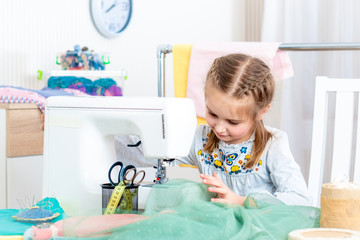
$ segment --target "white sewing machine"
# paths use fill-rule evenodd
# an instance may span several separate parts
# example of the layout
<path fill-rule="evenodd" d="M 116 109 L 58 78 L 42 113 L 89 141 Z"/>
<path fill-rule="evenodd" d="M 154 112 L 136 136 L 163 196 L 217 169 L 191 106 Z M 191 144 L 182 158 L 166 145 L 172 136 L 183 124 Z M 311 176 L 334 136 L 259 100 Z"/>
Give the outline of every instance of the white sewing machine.
<path fill-rule="evenodd" d="M 49 97 L 46 103 L 45 120 L 43 197 L 56 197 L 67 214 L 71 216 L 78 215 L 101 214 L 101 189 L 100 185 L 109 181 L 107 177 L 109 168 L 116 160 L 114 142 L 114 135 L 124 134 L 139 135 L 145 158 L 160 159 L 170 159 L 182 156 L 187 156 L 191 146 L 196 126 L 196 116 L 193 103 L 190 99 L 178 98 L 147 97 L 143 98 L 121 97 L 63 97 Z"/>

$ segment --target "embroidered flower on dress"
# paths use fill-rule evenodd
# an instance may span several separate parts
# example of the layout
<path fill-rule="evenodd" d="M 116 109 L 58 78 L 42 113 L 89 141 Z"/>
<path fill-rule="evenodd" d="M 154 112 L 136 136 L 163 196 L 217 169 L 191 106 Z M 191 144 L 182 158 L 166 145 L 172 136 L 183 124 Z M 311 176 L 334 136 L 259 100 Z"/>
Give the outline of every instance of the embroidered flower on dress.
<path fill-rule="evenodd" d="M 215 168 L 218 168 L 222 170 L 223 171 L 224 171 L 223 164 L 220 160 L 215 160 L 214 163 Z"/>
<path fill-rule="evenodd" d="M 230 174 L 230 175 L 234 173 L 237 174 L 238 174 L 240 171 L 241 173 L 240 168 L 238 165 L 233 165 L 235 166 L 232 166 L 230 170 L 231 170 L 229 174 Z"/>
<path fill-rule="evenodd" d="M 263 165 L 262 160 L 259 160 L 255 168 L 246 168 L 245 165 L 251 157 L 251 154 L 247 154 L 248 147 L 242 146 L 240 151 L 234 149 L 226 153 L 225 154 L 224 150 L 218 147 L 215 148 L 212 154 L 205 152 L 201 149 L 196 153 L 200 156 L 200 160 L 207 165 L 214 166 L 215 168 L 230 174 L 249 173 L 256 171 L 256 172 L 260 170 L 259 166 Z M 203 138 L 202 140 L 204 147 L 209 138 Z"/>
<path fill-rule="evenodd" d="M 242 147 L 240 151 L 242 153 L 246 153 L 247 147 Z"/>

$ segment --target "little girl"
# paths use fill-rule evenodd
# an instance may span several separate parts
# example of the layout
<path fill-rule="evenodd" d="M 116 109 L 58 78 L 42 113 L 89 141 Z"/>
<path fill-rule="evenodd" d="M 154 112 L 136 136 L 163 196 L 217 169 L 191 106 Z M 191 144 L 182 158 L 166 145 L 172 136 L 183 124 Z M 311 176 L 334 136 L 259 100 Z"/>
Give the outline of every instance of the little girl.
<path fill-rule="evenodd" d="M 215 202 L 243 205 L 247 195 L 256 192 L 269 193 L 285 203 L 292 205 L 310 205 L 311 203 L 307 187 L 298 165 L 290 152 L 287 134 L 277 129 L 264 126 L 262 119 L 264 115 L 268 110 L 274 94 L 274 80 L 269 68 L 263 61 L 243 54 L 231 54 L 215 59 L 208 73 L 205 86 L 206 118 L 208 125 L 201 125 L 197 128 L 191 150 L 188 157 L 180 158 L 177 162 L 198 166 L 203 183 L 209 185 L 209 192 L 217 193 L 218 198 L 210 199 Z"/>

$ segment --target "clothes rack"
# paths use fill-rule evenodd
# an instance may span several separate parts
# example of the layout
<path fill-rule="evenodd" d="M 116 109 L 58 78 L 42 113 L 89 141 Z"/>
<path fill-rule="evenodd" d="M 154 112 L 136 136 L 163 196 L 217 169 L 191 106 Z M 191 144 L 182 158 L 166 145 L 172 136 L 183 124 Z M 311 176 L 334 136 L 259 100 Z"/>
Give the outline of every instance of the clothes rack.
<path fill-rule="evenodd" d="M 289 51 L 345 51 L 360 50 L 360 42 L 356 43 L 284 43 L 280 44 L 279 49 Z M 158 97 L 165 97 L 165 58 L 167 54 L 172 52 L 172 45 L 159 45 L 157 49 L 158 69 Z"/>

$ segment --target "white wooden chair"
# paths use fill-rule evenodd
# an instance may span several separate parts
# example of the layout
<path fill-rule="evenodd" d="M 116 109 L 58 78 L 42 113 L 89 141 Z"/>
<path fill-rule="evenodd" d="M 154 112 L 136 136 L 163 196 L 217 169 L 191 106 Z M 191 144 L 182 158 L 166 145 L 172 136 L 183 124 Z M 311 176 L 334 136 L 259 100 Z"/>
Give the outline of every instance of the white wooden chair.
<path fill-rule="evenodd" d="M 316 77 L 314 113 L 313 123 L 312 142 L 311 157 L 309 173 L 308 186 L 309 190 L 313 197 L 313 206 L 320 207 L 320 200 L 321 186 L 323 183 L 330 182 L 336 177 L 343 174 L 349 177 L 349 181 L 360 183 L 360 123 L 358 115 L 360 112 L 359 94 L 360 90 L 360 79 L 339 79 L 324 77 Z M 335 105 L 330 103 L 335 101 Z"/>

